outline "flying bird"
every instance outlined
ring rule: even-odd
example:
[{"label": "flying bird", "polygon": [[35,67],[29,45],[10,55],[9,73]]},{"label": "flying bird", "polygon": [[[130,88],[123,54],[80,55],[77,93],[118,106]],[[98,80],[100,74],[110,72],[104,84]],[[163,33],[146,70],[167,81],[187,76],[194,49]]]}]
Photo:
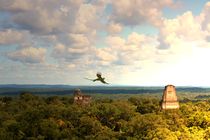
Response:
[{"label": "flying bird", "polygon": [[97,72],[96,76],[98,77],[96,79],[92,79],[86,78],[85,79],[95,82],[95,81],[99,81],[104,84],[110,84],[106,82],[105,79],[106,78],[103,78],[101,73],[99,72]]}]

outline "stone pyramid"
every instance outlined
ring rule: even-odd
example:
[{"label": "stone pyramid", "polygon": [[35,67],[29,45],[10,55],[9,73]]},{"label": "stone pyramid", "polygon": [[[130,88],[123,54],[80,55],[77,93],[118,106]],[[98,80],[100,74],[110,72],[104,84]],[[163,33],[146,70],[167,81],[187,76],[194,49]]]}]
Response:
[{"label": "stone pyramid", "polygon": [[179,103],[177,99],[176,93],[175,86],[171,85],[167,85],[166,87],[165,85],[165,88],[163,92],[162,101],[161,108],[165,110],[166,109],[178,109],[179,107]]}]

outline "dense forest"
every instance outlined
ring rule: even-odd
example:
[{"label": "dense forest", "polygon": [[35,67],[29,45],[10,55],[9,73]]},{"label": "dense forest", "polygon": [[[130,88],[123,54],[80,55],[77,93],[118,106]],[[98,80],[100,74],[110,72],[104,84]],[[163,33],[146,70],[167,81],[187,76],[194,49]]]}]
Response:
[{"label": "dense forest", "polygon": [[23,93],[15,97],[0,97],[0,139],[5,140],[54,140],[58,140],[62,139],[71,140],[87,139],[92,140],[107,140],[111,139],[130,140],[160,140],[158,139],[167,140],[206,140],[210,139],[210,100],[196,101],[184,100],[180,104],[180,109],[176,110],[168,110],[164,111],[160,109],[160,99],[146,96],[131,97],[126,100],[98,99],[92,100],[91,104],[86,106],[82,105],[73,104],[73,96],[66,97],[56,96],[51,96],[47,97],[39,96],[28,93]]}]

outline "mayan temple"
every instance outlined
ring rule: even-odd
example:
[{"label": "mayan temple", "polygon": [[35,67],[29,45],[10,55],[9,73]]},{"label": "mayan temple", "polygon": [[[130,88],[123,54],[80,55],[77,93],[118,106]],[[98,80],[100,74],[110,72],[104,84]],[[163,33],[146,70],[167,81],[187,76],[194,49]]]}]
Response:
[{"label": "mayan temple", "polygon": [[162,101],[162,103],[161,108],[165,110],[166,109],[178,109],[179,107],[179,103],[177,99],[176,93],[175,86],[171,85],[167,85],[166,87],[165,85],[165,88],[163,92]]},{"label": "mayan temple", "polygon": [[91,101],[91,96],[87,95],[83,95],[80,89],[75,89],[74,92],[74,103],[82,105],[89,105]]}]

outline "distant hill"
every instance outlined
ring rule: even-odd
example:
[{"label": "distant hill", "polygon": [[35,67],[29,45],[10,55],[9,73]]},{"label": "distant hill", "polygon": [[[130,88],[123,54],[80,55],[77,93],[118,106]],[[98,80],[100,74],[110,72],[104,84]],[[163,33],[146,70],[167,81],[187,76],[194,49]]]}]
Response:
[{"label": "distant hill", "polygon": [[[92,94],[98,93],[105,94],[133,94],[152,93],[162,93],[164,87],[153,87],[133,86],[82,86],[62,85],[46,85],[42,84],[36,85],[23,85],[10,84],[6,85],[0,85],[0,95],[17,95],[23,92],[29,92],[34,94],[51,95],[62,95],[73,94],[74,89],[79,88],[85,93]],[[182,92],[199,93],[205,93],[209,92],[210,94],[210,88],[194,87],[176,87],[176,91],[178,92]]]},{"label": "distant hill", "polygon": [[40,84],[36,84],[32,85],[34,84],[30,85],[31,84],[27,85],[29,84],[24,85],[14,84],[3,84],[5,85],[0,85],[0,88],[69,88],[73,86],[69,85],[50,85]]}]

